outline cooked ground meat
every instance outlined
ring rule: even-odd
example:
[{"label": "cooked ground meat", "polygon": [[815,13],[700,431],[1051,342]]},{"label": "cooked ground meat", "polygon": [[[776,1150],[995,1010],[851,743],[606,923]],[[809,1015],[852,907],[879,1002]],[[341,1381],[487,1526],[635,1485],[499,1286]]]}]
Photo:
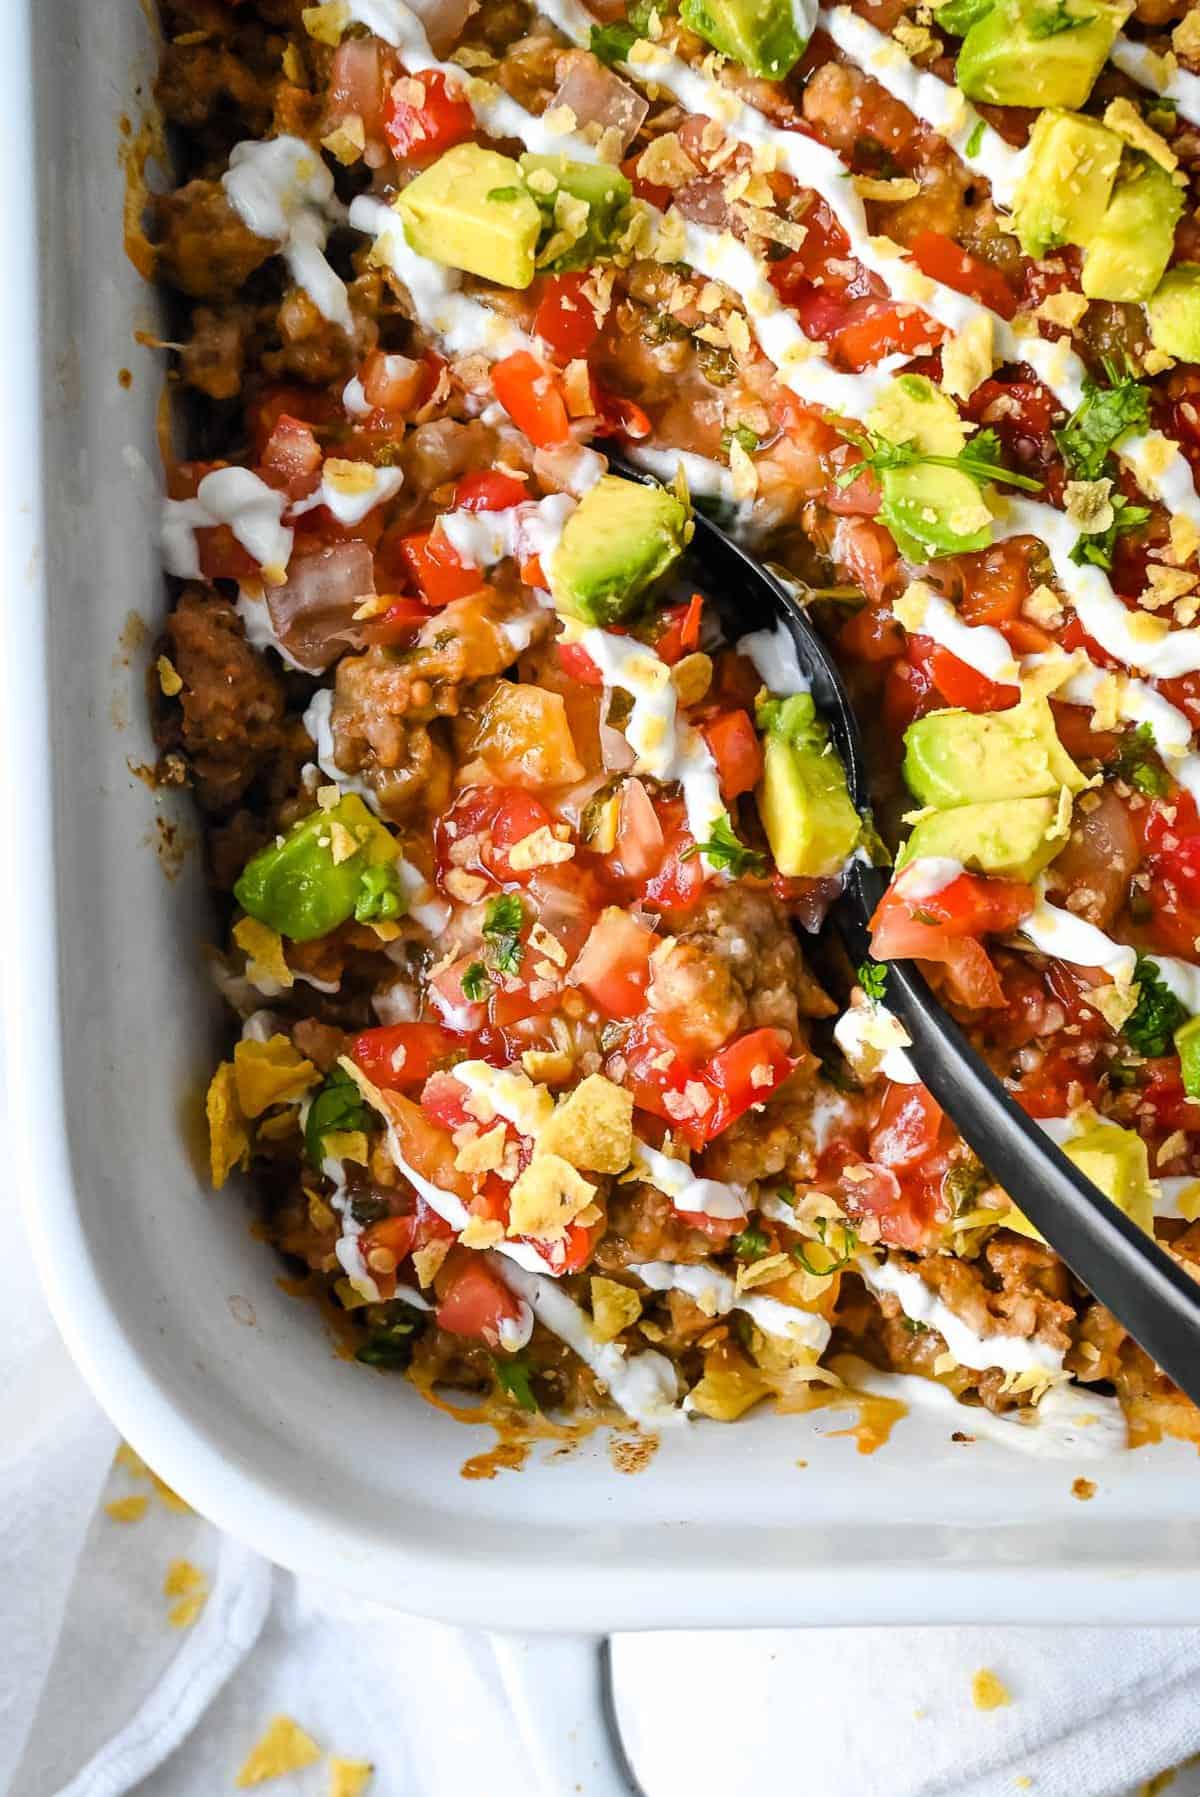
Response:
[{"label": "cooked ground meat", "polygon": [[274,252],[276,245],[253,234],[232,207],[220,182],[198,179],[175,191],[157,199],[155,209],[158,228],[157,265],[162,278],[193,298],[220,299],[237,290]]},{"label": "cooked ground meat", "polygon": [[190,763],[199,802],[207,810],[222,810],[242,796],[284,744],[285,694],[282,679],[247,642],[241,620],[231,604],[202,587],[185,588],[167,624],[168,652],[184,685],[176,703],[168,711],[162,746],[169,747],[178,741]]}]

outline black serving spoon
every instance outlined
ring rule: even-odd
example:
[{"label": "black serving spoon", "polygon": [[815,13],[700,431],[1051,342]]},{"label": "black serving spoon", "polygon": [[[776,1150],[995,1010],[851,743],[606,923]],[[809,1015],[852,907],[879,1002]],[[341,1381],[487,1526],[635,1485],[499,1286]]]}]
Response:
[{"label": "black serving spoon", "polygon": [[[1120,1320],[1143,1349],[1194,1402],[1200,1403],[1200,1287],[1170,1256],[1088,1180],[1015,1102],[936,999],[915,965],[888,962],[887,1002],[912,1039],[908,1054],[921,1080],[998,1183],[1008,1192],[1080,1281]],[[781,622],[789,633],[819,713],[826,722],[846,772],[851,800],[861,813],[870,805],[863,743],[839,669],[794,593],[699,511],[684,567],[697,585],[744,620],[747,631]],[[888,883],[885,872],[855,861],[834,912],[852,961],[859,963],[869,955],[869,921]],[[613,471],[644,482],[650,477],[610,454]]]}]

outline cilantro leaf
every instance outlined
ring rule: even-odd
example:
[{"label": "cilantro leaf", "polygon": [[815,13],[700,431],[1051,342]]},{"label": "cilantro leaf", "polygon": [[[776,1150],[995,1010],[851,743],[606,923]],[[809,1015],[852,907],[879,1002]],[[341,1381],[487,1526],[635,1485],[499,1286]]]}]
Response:
[{"label": "cilantro leaf", "polygon": [[[825,1217],[816,1217],[814,1224],[818,1243],[795,1243],[791,1250],[792,1256],[811,1277],[826,1278],[850,1264],[858,1250],[859,1238],[858,1230],[848,1223],[840,1222],[834,1226],[841,1232],[841,1248],[834,1246],[830,1239],[830,1224]],[[815,1245],[819,1246],[829,1258],[827,1266],[814,1265],[808,1256]]]},{"label": "cilantro leaf", "polygon": [[1114,762],[1110,764],[1110,769],[1116,776],[1146,795],[1157,797],[1167,796],[1171,783],[1156,753],[1152,729],[1148,722],[1143,722],[1128,733]]},{"label": "cilantro leaf", "polygon": [[965,36],[969,29],[992,10],[995,0],[949,0],[949,4],[936,8],[935,21],[937,28],[956,36]]},{"label": "cilantro leaf", "polygon": [[970,476],[981,486],[993,481],[1031,492],[1042,491],[1043,483],[1035,478],[1003,467],[999,441],[994,430],[986,429],[976,433],[955,457],[922,452],[911,442],[895,443],[869,432],[865,437],[846,432],[847,437],[864,451],[864,459],[838,475],[836,484],[841,488],[849,487],[865,470],[879,478],[887,472],[919,466],[942,467],[957,470]]},{"label": "cilantro leaf", "polygon": [[335,1066],[309,1104],[304,1130],[306,1154],[311,1164],[319,1169],[323,1159],[323,1141],[326,1134],[364,1130],[370,1121],[370,1109],[350,1075],[341,1066]]},{"label": "cilantro leaf", "polygon": [[507,1395],[514,1399],[521,1409],[530,1412],[537,1412],[539,1406],[532,1390],[530,1369],[525,1361],[517,1355],[502,1358],[492,1355],[491,1360],[498,1383]]},{"label": "cilantro leaf", "polygon": [[765,1256],[770,1245],[767,1236],[761,1231],[753,1227],[749,1227],[732,1238],[731,1244],[733,1251],[738,1258],[749,1262]]},{"label": "cilantro leaf", "polygon": [[986,131],[986,125],[984,120],[980,119],[972,130],[965,147],[965,154],[968,159],[977,157],[982,147]]},{"label": "cilantro leaf", "polygon": [[1067,10],[1066,0],[1055,0],[1055,4],[1032,10],[1027,20],[1029,35],[1035,39],[1044,39],[1079,28],[1088,21],[1087,17],[1073,14]]},{"label": "cilantro leaf", "polygon": [[764,873],[766,868],[766,857],[763,852],[751,849],[741,842],[734,831],[728,814],[724,814],[714,823],[710,840],[691,845],[682,852],[680,859],[685,860],[702,854],[715,869],[729,872],[736,879],[747,873]]},{"label": "cilantro leaf", "polygon": [[1149,400],[1147,390],[1130,376],[1119,376],[1114,368],[1109,370],[1111,384],[1104,388],[1091,379],[1085,380],[1083,400],[1064,426],[1053,432],[1059,449],[1073,476],[1083,480],[1096,480],[1104,474],[1110,452],[1130,432],[1144,432],[1149,426]]},{"label": "cilantro leaf", "polygon": [[638,35],[633,26],[625,20],[619,20],[601,27],[594,24],[591,28],[589,46],[591,53],[609,68],[626,60],[629,52]]},{"label": "cilantro leaf", "polygon": [[720,441],[722,450],[728,455],[733,442],[736,441],[747,454],[751,454],[758,448],[760,440],[759,435],[749,426],[740,422],[732,427],[722,429]]},{"label": "cilantro leaf", "polygon": [[873,1002],[882,1002],[885,996],[888,970],[886,965],[869,960],[860,964],[856,970],[856,976],[859,984],[866,997]]},{"label": "cilantro leaf", "polygon": [[1149,1058],[1158,1058],[1170,1052],[1175,1029],[1189,1018],[1188,1010],[1169,989],[1152,959],[1139,955],[1135,975],[1139,990],[1137,1005],[1122,1027],[1122,1034],[1135,1051]]},{"label": "cilantro leaf", "polygon": [[524,908],[521,898],[515,894],[503,894],[490,901],[485,913],[483,935],[491,945],[493,965],[502,974],[515,974],[520,970],[523,954],[523,947],[519,934],[524,922]]},{"label": "cilantro leaf", "polygon": [[760,701],[756,709],[756,723],[760,732],[773,736],[793,747],[820,750],[824,748],[828,738],[827,728],[817,716],[814,703],[810,693],[799,693],[783,698],[768,698]]},{"label": "cilantro leaf", "polygon": [[470,1004],[481,1002],[486,998],[491,982],[486,966],[483,962],[475,961],[468,966],[461,978],[461,985],[464,996]]},{"label": "cilantro leaf", "polygon": [[1114,515],[1112,524],[1102,533],[1081,535],[1071,553],[1071,560],[1078,565],[1092,565],[1111,571],[1118,537],[1140,529],[1150,518],[1150,509],[1130,501],[1120,494],[1114,494],[1111,499]]},{"label": "cilantro leaf", "polygon": [[354,907],[354,919],[360,923],[393,919],[403,914],[406,908],[405,901],[393,863],[365,868],[361,877],[360,892]]},{"label": "cilantro leaf", "polygon": [[413,1338],[421,1314],[398,1299],[385,1306],[385,1319],[370,1330],[366,1340],[356,1351],[355,1359],[364,1364],[391,1369],[404,1369],[410,1364],[414,1345]]}]

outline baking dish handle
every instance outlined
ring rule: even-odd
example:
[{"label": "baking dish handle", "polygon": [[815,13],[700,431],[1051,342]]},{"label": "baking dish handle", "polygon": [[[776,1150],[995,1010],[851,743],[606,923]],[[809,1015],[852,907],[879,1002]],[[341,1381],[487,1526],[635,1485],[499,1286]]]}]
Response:
[{"label": "baking dish handle", "polygon": [[543,1634],[526,1636],[495,1634],[491,1637],[500,1675],[537,1778],[541,1797],[645,1797],[624,1752],[612,1702],[607,1638]]}]

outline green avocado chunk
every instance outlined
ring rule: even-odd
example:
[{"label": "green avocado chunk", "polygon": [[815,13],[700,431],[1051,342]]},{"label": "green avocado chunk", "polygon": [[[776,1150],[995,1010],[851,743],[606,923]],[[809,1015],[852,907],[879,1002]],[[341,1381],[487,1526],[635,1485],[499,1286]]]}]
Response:
[{"label": "green avocado chunk", "polygon": [[1108,4],[1105,0],[998,0],[994,7],[971,27],[961,45],[956,72],[958,87],[971,100],[1004,105],[1079,108],[1085,103],[1123,23],[1133,9],[1131,3]]},{"label": "green avocado chunk", "polygon": [[1181,1063],[1181,1072],[1185,1091],[1189,1097],[1200,1097],[1200,1017],[1193,1017],[1174,1031],[1174,1046]]},{"label": "green avocado chunk", "polygon": [[1160,284],[1172,254],[1176,226],[1183,209],[1184,192],[1174,184],[1169,173],[1146,156],[1131,159],[1130,173],[1118,181],[1098,230],[1089,240],[1084,258],[1081,283],[1084,294],[1091,299],[1131,302],[1148,301]]},{"label": "green avocado chunk", "polygon": [[841,869],[859,841],[863,824],[849,797],[844,770],[829,741],[827,729],[816,713],[810,694],[802,693],[784,699],[759,702],[758,723],[764,734],[764,771],[756,792],[759,813],[778,871],[787,877],[827,878]]},{"label": "green avocado chunk", "polygon": [[682,0],[680,15],[683,23],[723,54],[742,65],[750,74],[774,81],[785,77],[804,53],[812,28],[804,26],[802,5],[795,0]]},{"label": "green avocado chunk", "polygon": [[447,151],[399,194],[396,203],[410,248],[435,261],[517,290],[529,286],[535,274],[535,252],[543,221],[541,211],[525,185],[519,165],[513,159],[473,143],[463,143]]},{"label": "green avocado chunk", "polygon": [[548,261],[539,262],[539,267],[550,272],[561,272],[587,267],[605,254],[611,255],[615,240],[625,221],[632,196],[631,182],[619,170],[607,164],[572,161],[564,155],[525,153],[520,158],[520,168],[528,189],[552,228],[556,226],[556,204],[560,193],[583,202],[588,208],[586,222],[581,234]]},{"label": "green avocado chunk", "polygon": [[1029,141],[1029,160],[1012,213],[1023,252],[1035,259],[1064,244],[1087,245],[1100,227],[1124,150],[1120,137],[1092,119],[1056,109],[1047,109],[1038,116]]},{"label": "green avocado chunk", "polygon": [[1153,346],[1162,352],[1184,361],[1200,362],[1200,264],[1182,262],[1168,272],[1147,304],[1146,311]]},{"label": "green avocado chunk", "polygon": [[962,470],[918,463],[906,467],[884,470],[880,477],[882,500],[879,517],[891,534],[902,556],[917,565],[943,556],[973,552],[987,548],[992,540],[992,515],[976,482]]},{"label": "green avocado chunk", "polygon": [[1109,1122],[1097,1122],[1063,1144],[1063,1152],[1122,1212],[1147,1233],[1153,1233],[1154,1188],[1151,1182],[1146,1144],[1135,1132]]},{"label": "green avocado chunk", "polygon": [[397,917],[405,908],[393,868],[399,849],[391,835],[357,795],[348,795],[328,810],[319,809],[300,821],[279,842],[273,843],[250,860],[234,887],[234,896],[247,914],[296,942],[321,938],[353,916],[362,921]]},{"label": "green avocado chunk", "polygon": [[626,615],[649,586],[669,569],[681,554],[690,531],[686,508],[668,489],[605,475],[585,493],[567,523],[545,571],[558,612],[594,626],[605,626]]},{"label": "green avocado chunk", "polygon": [[1077,793],[1087,782],[1059,742],[1050,705],[1044,697],[1027,700],[1006,711],[978,714],[959,709],[937,711],[915,721],[905,732],[904,781],[921,804],[943,809],[996,800],[1055,797],[1063,787]]},{"label": "green avocado chunk", "polygon": [[1067,834],[1053,834],[1058,811],[1058,801],[1048,796],[969,803],[921,818],[897,857],[897,869],[922,857],[948,857],[974,871],[1030,883],[1066,844]]}]

